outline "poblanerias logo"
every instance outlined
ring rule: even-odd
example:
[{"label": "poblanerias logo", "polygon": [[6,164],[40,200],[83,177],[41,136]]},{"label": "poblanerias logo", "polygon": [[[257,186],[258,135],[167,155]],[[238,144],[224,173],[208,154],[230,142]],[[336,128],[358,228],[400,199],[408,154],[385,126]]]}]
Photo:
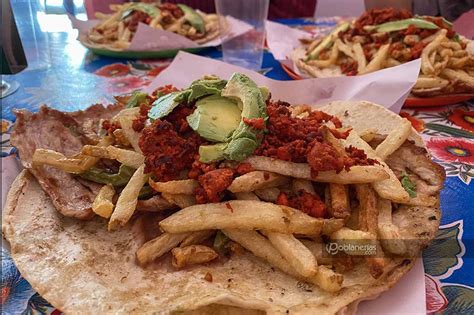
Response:
[{"label": "poblanerias logo", "polygon": [[377,252],[377,244],[362,244],[359,242],[350,243],[350,242],[339,243],[335,242],[330,242],[326,244],[326,252],[331,255],[335,255],[340,252],[341,253],[345,253],[351,255],[370,256],[374,256]]}]

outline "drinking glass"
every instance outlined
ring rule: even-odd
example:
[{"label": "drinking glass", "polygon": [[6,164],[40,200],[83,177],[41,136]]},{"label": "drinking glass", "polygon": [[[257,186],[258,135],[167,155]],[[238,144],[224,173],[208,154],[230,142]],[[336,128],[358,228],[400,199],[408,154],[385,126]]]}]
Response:
[{"label": "drinking glass", "polygon": [[229,21],[226,17],[230,16],[247,24],[252,28],[243,34],[232,38],[232,34],[225,31],[221,32],[223,58],[225,62],[240,66],[253,70],[260,70],[263,57],[263,51],[265,36],[265,23],[268,14],[269,0],[215,0],[216,10],[219,17],[219,22],[221,30],[227,30]]}]

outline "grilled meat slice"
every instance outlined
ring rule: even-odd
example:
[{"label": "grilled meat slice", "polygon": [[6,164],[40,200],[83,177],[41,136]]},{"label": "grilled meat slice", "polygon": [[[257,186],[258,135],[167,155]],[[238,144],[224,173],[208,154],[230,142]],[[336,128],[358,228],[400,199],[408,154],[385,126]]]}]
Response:
[{"label": "grilled meat slice", "polygon": [[[18,150],[23,166],[28,169],[36,178],[42,187],[49,196],[57,210],[65,216],[86,220],[93,216],[91,206],[99,186],[95,183],[89,182],[85,185],[73,175],[49,166],[32,167],[32,156],[37,148],[51,149],[62,153],[69,157],[78,153],[84,145],[95,141],[90,137],[93,133],[98,134],[100,119],[107,119],[116,114],[123,107],[119,106],[104,107],[100,105],[95,105],[83,111],[68,113],[58,111],[44,106],[36,114],[25,110],[19,110],[15,112],[17,119],[11,138],[11,142]],[[87,131],[83,130],[85,124]]]}]

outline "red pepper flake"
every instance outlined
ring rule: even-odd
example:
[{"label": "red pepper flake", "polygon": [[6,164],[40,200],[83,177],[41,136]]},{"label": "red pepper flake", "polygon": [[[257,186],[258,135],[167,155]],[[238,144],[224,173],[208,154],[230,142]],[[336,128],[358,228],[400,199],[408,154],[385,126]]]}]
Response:
[{"label": "red pepper flake", "polygon": [[252,128],[258,130],[263,130],[265,127],[265,122],[263,118],[248,118],[244,117],[243,120],[243,122]]},{"label": "red pepper flake", "polygon": [[270,178],[270,174],[268,172],[264,172],[264,179],[267,180]]},{"label": "red pepper flake", "polygon": [[234,212],[232,207],[229,202],[226,202],[225,204],[228,209],[233,213]]}]

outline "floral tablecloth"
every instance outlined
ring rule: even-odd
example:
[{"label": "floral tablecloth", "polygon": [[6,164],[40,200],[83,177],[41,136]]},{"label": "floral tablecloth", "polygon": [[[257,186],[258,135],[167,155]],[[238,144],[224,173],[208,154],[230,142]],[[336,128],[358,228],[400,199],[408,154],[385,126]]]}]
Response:
[{"label": "floral tablecloth", "polygon": [[[423,253],[425,272],[427,313],[460,314],[474,314],[474,242],[474,113],[473,100],[459,104],[442,107],[424,108],[419,110],[403,109],[401,115],[409,119],[417,130],[421,132],[433,158],[445,168],[447,175],[445,187],[441,194],[442,220],[436,240]],[[59,32],[47,31],[42,34],[44,41],[35,41],[27,34],[23,34],[23,43],[28,55],[32,55],[38,47],[47,52],[47,62],[42,58],[32,61],[28,70],[6,79],[15,79],[21,86],[18,92],[2,100],[2,117],[1,132],[2,154],[2,183],[15,172],[6,162],[15,159],[15,149],[10,146],[9,138],[14,118],[12,108],[25,108],[34,111],[44,104],[63,110],[76,110],[98,102],[108,103],[112,101],[112,95],[129,93],[146,85],[169,64],[171,60],[128,60],[105,58],[91,54],[75,40],[75,32],[67,27]],[[0,296],[2,314],[60,314],[49,303],[36,293],[15,267],[7,249],[2,246],[2,278]],[[280,21],[292,26],[301,27],[316,33],[328,31],[340,18],[327,18],[315,21],[299,19]],[[276,79],[286,80],[290,79],[270,53],[265,52],[261,73]],[[217,49],[206,49],[199,54],[219,59],[222,53]]]}]

